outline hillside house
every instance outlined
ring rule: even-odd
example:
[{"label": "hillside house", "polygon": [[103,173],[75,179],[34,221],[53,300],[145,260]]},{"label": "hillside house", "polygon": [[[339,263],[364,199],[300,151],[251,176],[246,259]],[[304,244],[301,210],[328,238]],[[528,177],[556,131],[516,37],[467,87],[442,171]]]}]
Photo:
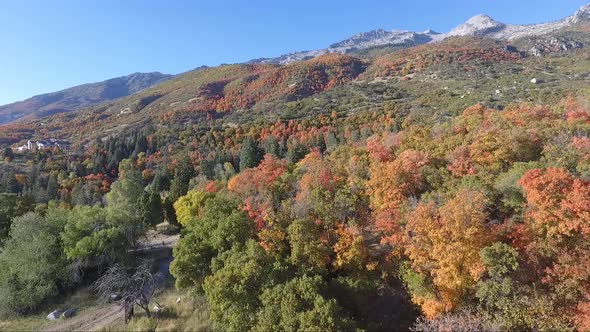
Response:
[{"label": "hillside house", "polygon": [[23,145],[16,148],[16,152],[21,152],[51,148],[55,147],[66,150],[65,149],[69,148],[70,143],[64,140],[50,139],[35,141],[28,140],[26,144]]}]

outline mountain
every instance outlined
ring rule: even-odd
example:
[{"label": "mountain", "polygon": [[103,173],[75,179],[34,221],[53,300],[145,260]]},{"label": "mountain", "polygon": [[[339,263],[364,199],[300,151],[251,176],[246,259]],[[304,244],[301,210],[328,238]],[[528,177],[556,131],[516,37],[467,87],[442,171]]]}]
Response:
[{"label": "mountain", "polygon": [[[296,62],[312,59],[321,55],[330,53],[366,56],[367,50],[378,49],[381,53],[372,54],[372,56],[385,52],[438,42],[453,37],[474,36],[514,42],[519,49],[531,55],[538,56],[551,52],[559,52],[586,47],[590,42],[587,34],[568,31],[569,28],[582,25],[590,21],[590,4],[582,7],[571,16],[554,22],[526,25],[518,25],[499,22],[487,15],[478,15],[471,18],[448,33],[440,33],[429,30],[418,32],[403,30],[388,31],[380,29],[360,33],[338,42],[334,43],[323,49],[288,53],[274,58],[263,58],[251,60],[247,64],[262,64],[285,65]],[[29,99],[0,107],[0,125],[28,116],[39,118],[54,114],[67,112],[99,104],[103,102],[127,96],[167,80],[173,76],[157,73],[137,73],[96,83],[87,84],[52,93],[36,96]]]},{"label": "mountain", "polygon": [[275,58],[261,58],[250,61],[250,63],[260,63],[287,64],[292,62],[306,60],[327,53],[334,53],[345,54],[360,50],[387,45],[409,47],[424,44],[430,42],[439,40],[442,35],[431,30],[423,32],[414,32],[402,30],[386,31],[381,29],[360,33],[342,41],[335,43],[324,49],[289,53]]},{"label": "mountain", "polygon": [[[535,66],[533,57],[585,48],[590,45],[589,6],[584,6],[573,15],[560,21],[536,25],[518,26],[498,22],[486,15],[478,15],[447,34],[440,34],[429,30],[422,32],[375,30],[355,35],[321,50],[291,53],[278,58],[257,59],[248,63],[199,68],[158,84],[171,76],[163,75],[144,85],[129,82],[145,82],[141,77],[155,74],[137,74],[100,83],[86,85],[51,94],[35,97],[23,102],[0,107],[0,116],[23,119],[0,127],[0,143],[12,144],[30,138],[62,138],[85,143],[95,137],[105,137],[151,125],[169,127],[198,123],[204,126],[210,121],[223,119],[231,125],[258,115],[289,118],[302,114],[307,115],[326,112],[334,94],[362,106],[350,108],[354,110],[377,106],[384,93],[379,85],[384,84],[397,91],[390,91],[383,96],[406,96],[401,90],[430,89],[429,84],[437,85],[443,80],[461,77],[466,85],[458,95],[465,97],[455,101],[463,106],[469,94],[477,101],[471,85],[480,87],[487,76],[494,77],[500,73],[513,77],[501,85],[512,84],[520,80],[523,62]],[[490,86],[493,104],[502,107],[510,102],[509,98],[500,99],[502,90],[497,86]],[[555,81],[554,77],[543,72],[527,78],[528,85],[533,77],[543,81]],[[497,72],[484,75],[473,68],[488,66]],[[570,77],[561,77],[560,84],[569,86]],[[528,94],[527,87],[523,87],[523,100],[533,98]],[[363,90],[353,98],[349,96],[349,91]],[[326,99],[316,104],[315,97],[324,95]],[[407,107],[420,108],[423,104],[411,104]],[[133,93],[150,85],[154,85],[138,93]],[[539,85],[543,90],[550,85]],[[73,109],[81,109],[76,112],[67,112]]]},{"label": "mountain", "polygon": [[[248,63],[257,63],[286,64],[309,59],[327,53],[335,53],[346,54],[377,47],[392,46],[406,48],[428,43],[437,42],[450,37],[467,36],[476,36],[504,40],[513,40],[526,37],[540,36],[584,22],[590,21],[590,3],[579,9],[574,15],[557,21],[545,23],[525,25],[508,24],[496,21],[488,15],[479,14],[471,18],[448,33],[439,33],[429,30],[422,32],[415,32],[403,30],[388,31],[380,29],[360,33],[322,49],[294,52],[271,58],[261,58],[252,60]],[[555,49],[560,47],[548,46],[547,49]]]},{"label": "mountain", "polygon": [[519,38],[544,35],[565,28],[581,23],[590,21],[590,4],[582,6],[574,15],[557,21],[537,24],[521,25],[509,24],[498,22],[487,15],[477,15],[471,18],[466,22],[453,29],[447,36],[479,36],[504,40],[514,40]]},{"label": "mountain", "polygon": [[107,101],[128,96],[172,78],[174,76],[155,72],[150,73],[136,73],[126,76],[115,78],[100,82],[81,85],[56,92],[35,96],[26,100],[0,106],[0,124],[5,124],[24,117],[30,116],[39,118],[54,114],[68,112],[80,109]]}]

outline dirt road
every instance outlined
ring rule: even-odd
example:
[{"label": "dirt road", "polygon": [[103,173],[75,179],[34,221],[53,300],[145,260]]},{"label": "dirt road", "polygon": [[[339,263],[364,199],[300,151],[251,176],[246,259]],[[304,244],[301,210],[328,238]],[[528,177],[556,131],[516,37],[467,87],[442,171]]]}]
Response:
[{"label": "dirt road", "polygon": [[100,331],[123,321],[123,315],[121,311],[122,308],[117,304],[109,304],[94,308],[89,309],[85,312],[81,313],[81,315],[65,320],[61,321],[54,325],[45,328],[43,331]]}]

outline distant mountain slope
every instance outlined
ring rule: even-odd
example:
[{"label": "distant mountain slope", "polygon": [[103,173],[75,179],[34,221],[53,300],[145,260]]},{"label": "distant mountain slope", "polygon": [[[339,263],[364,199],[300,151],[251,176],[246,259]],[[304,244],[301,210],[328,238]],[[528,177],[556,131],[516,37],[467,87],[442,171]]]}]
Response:
[{"label": "distant mountain slope", "polygon": [[77,86],[60,91],[36,96],[30,98],[26,100],[2,106],[0,106],[0,124],[8,123],[21,118],[29,116],[38,117],[43,117],[54,114],[68,112],[79,109],[98,104],[102,102],[128,96],[169,79],[174,76],[155,72],[150,73],[136,73],[126,76],[110,79],[105,81]]},{"label": "distant mountain slope", "polygon": [[298,100],[351,82],[365,70],[367,63],[350,55],[327,54],[316,58],[283,66],[268,64],[243,64],[227,65],[211,68],[201,68],[178,75],[167,81],[124,98],[99,104],[74,112],[55,114],[42,119],[34,118],[26,118],[4,125],[0,125],[0,143],[13,143],[32,136],[86,140],[93,136],[104,136],[113,134],[128,127],[140,127],[149,122],[171,122],[175,123],[193,120],[200,121],[209,117],[216,117],[236,111],[250,109],[261,104],[279,104]]},{"label": "distant mountain slope", "polygon": [[250,63],[286,64],[313,58],[326,53],[353,54],[360,54],[360,51],[378,47],[393,46],[400,48],[406,48],[440,41],[450,37],[475,36],[503,40],[513,40],[528,37],[542,36],[562,29],[571,27],[577,24],[590,21],[590,4],[582,7],[571,16],[557,21],[537,24],[523,25],[501,23],[486,15],[477,15],[447,33],[439,33],[429,30],[422,32],[416,32],[401,30],[388,31],[380,29],[360,33],[342,41],[335,43],[324,49],[294,52],[271,58],[262,58],[251,60]]}]

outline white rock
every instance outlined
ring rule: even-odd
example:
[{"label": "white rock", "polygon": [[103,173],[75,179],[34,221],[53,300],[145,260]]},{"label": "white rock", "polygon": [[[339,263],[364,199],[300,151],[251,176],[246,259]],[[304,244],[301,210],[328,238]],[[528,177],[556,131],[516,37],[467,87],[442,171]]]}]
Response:
[{"label": "white rock", "polygon": [[63,312],[59,310],[54,310],[54,311],[48,314],[47,319],[50,320],[58,320],[61,316]]}]

